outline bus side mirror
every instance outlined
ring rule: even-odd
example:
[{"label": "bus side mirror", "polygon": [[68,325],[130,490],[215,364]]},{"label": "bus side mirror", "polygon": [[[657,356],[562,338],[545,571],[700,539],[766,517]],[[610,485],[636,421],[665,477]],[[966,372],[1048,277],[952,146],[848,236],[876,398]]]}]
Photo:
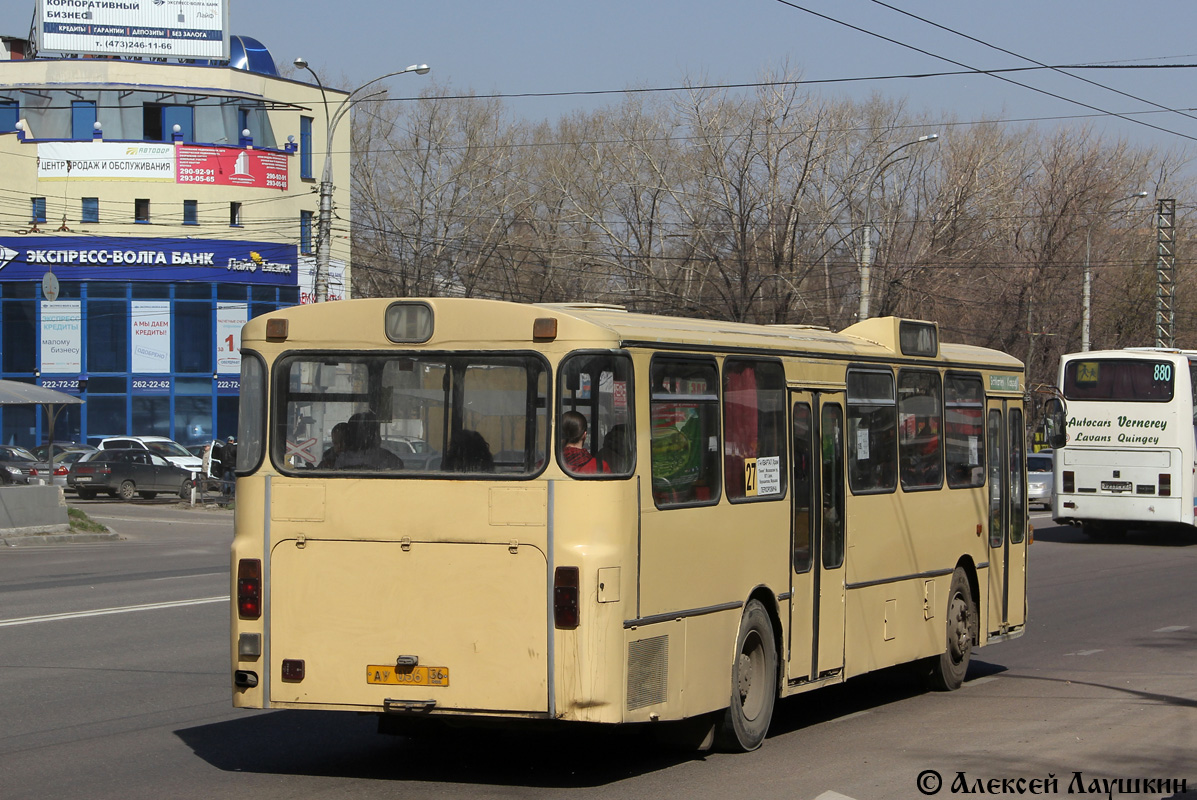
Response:
[{"label": "bus side mirror", "polygon": [[1063,402],[1055,397],[1046,402],[1045,407],[1044,427],[1045,439],[1049,446],[1054,449],[1062,448],[1067,444],[1066,412]]}]

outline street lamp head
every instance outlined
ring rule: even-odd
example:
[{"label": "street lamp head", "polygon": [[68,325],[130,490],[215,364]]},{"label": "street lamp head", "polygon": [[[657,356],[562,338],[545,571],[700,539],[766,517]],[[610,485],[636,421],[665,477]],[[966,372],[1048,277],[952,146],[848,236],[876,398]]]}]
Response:
[{"label": "street lamp head", "polygon": [[937,141],[939,137],[939,133],[931,133],[918,137],[917,142],[930,142]]},{"label": "street lamp head", "polygon": [[1149,195],[1147,191],[1140,191],[1135,193],[1134,193],[1133,197],[1140,198],[1145,198]]},{"label": "street lamp head", "polygon": [[415,72],[420,75],[424,75],[430,73],[430,67],[426,64],[421,64],[419,65],[410,65],[405,71]]},{"label": "street lamp head", "polygon": [[294,66],[300,69],[307,69],[308,65],[307,60],[301,57],[297,57],[294,61]]}]

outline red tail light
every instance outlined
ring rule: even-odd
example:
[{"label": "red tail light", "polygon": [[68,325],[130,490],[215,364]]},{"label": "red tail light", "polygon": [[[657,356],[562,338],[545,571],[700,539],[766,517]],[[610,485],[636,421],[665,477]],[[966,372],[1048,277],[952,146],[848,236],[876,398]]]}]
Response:
[{"label": "red tail light", "polygon": [[238,613],[241,619],[260,619],[262,608],[262,599],[261,595],[262,585],[261,579],[262,575],[261,561],[257,559],[240,559],[238,563],[237,590]]},{"label": "red tail light", "polygon": [[1166,497],[1171,495],[1171,475],[1166,473],[1161,473],[1158,477],[1158,490],[1159,496]]},{"label": "red tail light", "polygon": [[1064,471],[1062,475],[1063,481],[1063,491],[1066,493],[1075,493],[1075,476],[1073,471]]},{"label": "red tail light", "polygon": [[55,468],[53,474],[56,476],[66,476],[69,472],[69,467],[65,466],[60,466]]},{"label": "red tail light", "polygon": [[555,626],[559,629],[572,630],[577,628],[579,624],[579,591],[580,583],[578,567],[557,567],[554,576],[554,606]]},{"label": "red tail light", "polygon": [[38,475],[38,470],[35,468],[31,468],[29,474],[30,477],[37,477]]}]

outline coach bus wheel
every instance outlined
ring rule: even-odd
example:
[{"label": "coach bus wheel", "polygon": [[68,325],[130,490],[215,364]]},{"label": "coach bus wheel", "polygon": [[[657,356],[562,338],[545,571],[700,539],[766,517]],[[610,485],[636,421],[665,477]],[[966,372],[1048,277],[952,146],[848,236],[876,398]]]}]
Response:
[{"label": "coach bus wheel", "polygon": [[936,691],[953,691],[961,686],[969,665],[972,647],[977,638],[979,622],[977,609],[967,577],[961,568],[954,570],[948,599],[946,628],[947,632],[946,649],[941,655],[928,659],[928,685]]},{"label": "coach bus wheel", "polygon": [[122,500],[126,501],[130,501],[136,496],[136,489],[135,485],[132,481],[126,480],[119,486],[119,493]]},{"label": "coach bus wheel", "polygon": [[731,672],[731,689],[730,704],[717,731],[717,743],[722,750],[750,752],[760,746],[767,734],[777,694],[778,659],[771,621],[763,605],[756,599],[747,604],[741,622]]}]

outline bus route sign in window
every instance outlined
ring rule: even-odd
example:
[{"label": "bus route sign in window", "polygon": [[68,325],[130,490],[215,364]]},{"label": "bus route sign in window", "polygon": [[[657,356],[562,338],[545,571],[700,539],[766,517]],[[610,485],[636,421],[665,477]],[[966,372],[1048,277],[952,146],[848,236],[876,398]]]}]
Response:
[{"label": "bus route sign in window", "polygon": [[1175,370],[1171,362],[1140,359],[1078,359],[1066,363],[1064,373],[1064,395],[1067,400],[1092,400],[1134,402],[1167,402],[1172,400],[1174,392]]}]

